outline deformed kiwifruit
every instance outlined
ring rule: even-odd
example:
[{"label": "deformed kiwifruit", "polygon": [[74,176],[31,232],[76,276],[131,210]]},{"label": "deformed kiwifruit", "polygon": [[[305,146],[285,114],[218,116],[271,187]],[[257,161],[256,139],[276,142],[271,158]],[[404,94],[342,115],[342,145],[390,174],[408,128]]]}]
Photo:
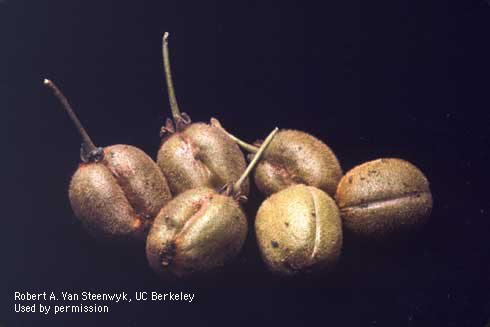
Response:
[{"label": "deformed kiwifruit", "polygon": [[[161,130],[162,143],[157,156],[157,162],[168,182],[172,193],[176,195],[186,190],[201,186],[205,186],[217,190],[225,184],[237,180],[246,169],[246,162],[243,154],[237,145],[224,134],[220,129],[205,123],[192,123],[188,115],[180,112],[175,95],[171,73],[168,49],[168,33],[165,33],[163,39],[163,56],[167,87],[173,119],[167,119],[166,124]],[[248,196],[249,188],[248,177],[242,184],[242,193]]]},{"label": "deformed kiwifruit", "polygon": [[[295,184],[303,184],[313,186],[322,190],[331,196],[334,196],[338,183],[342,176],[342,170],[338,161],[332,150],[324,143],[315,137],[305,132],[294,130],[281,130],[274,139],[265,152],[255,171],[254,178],[258,189],[267,196]],[[249,144],[237,138],[225,130],[217,119],[211,118],[211,124],[219,128],[244,149],[252,154],[257,152],[257,146]]]},{"label": "deformed kiwifruit", "polygon": [[257,213],[255,223],[256,236],[263,261],[272,272],[282,275],[291,276],[315,273],[333,268],[340,255],[342,246],[342,231],[340,215],[334,200],[323,191],[315,187],[302,184],[296,184],[288,187],[272,195],[263,202]]},{"label": "deformed kiwifruit", "polygon": [[97,238],[115,240],[140,240],[145,237],[155,216],[171,197],[170,191],[163,175],[154,161],[141,150],[133,146],[119,144],[105,147],[96,147],[76,116],[68,101],[53,82],[47,79],[43,82],[53,91],[77,128],[83,140],[81,151],[82,162],[72,177],[69,188],[69,197],[72,209],[77,217],[88,231]]},{"label": "deformed kiwifruit", "polygon": [[245,214],[240,205],[239,201],[244,199],[241,189],[241,185],[255,165],[277,130],[277,127],[268,137],[257,154],[256,158],[251,162],[238,181],[233,184],[227,183],[221,192],[203,186],[185,191],[174,198],[162,209],[156,218],[147,239],[146,252],[149,263],[153,270],[166,279],[175,279],[195,277],[211,271],[215,271],[237,256],[243,246],[247,232],[247,220]]},{"label": "deformed kiwifruit", "polygon": [[355,167],[346,173],[339,183],[336,194],[336,198],[346,230],[355,235],[365,238],[382,240],[394,236],[399,236],[418,228],[424,224],[430,215],[432,206],[432,198],[428,180],[420,170],[412,164],[404,160],[395,158],[384,158],[367,162]]}]

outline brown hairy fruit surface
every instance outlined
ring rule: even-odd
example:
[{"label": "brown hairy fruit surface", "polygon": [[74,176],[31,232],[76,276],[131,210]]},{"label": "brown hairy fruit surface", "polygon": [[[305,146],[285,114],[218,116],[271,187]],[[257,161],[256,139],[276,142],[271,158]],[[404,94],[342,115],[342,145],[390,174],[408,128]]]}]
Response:
[{"label": "brown hairy fruit surface", "polygon": [[260,251],[264,262],[272,272],[288,276],[306,273],[318,272],[324,269],[333,267],[341,253],[342,241],[342,229],[339,211],[333,199],[320,189],[302,184],[296,184],[288,187],[272,195],[263,202],[258,211],[255,223],[256,234]]},{"label": "brown hairy fruit surface", "polygon": [[104,148],[103,159],[99,162],[82,163],[71,179],[69,190],[70,203],[75,214],[90,233],[97,237],[107,239],[143,239],[146,234],[153,219],[166,202],[171,198],[170,191],[163,175],[154,161],[142,151],[135,147],[127,145],[112,145]]},{"label": "brown hairy fruit surface", "polygon": [[247,230],[247,221],[244,213],[237,202],[231,197],[219,194],[212,189],[205,187],[199,187],[182,193],[170,201],[160,212],[156,218],[147,238],[146,252],[148,261],[153,270],[163,277],[171,279],[180,278],[185,278],[215,270],[237,256],[245,241]]},{"label": "brown hairy fruit surface", "polygon": [[279,191],[291,185],[298,184],[304,184],[316,187],[333,196],[335,192],[337,185],[342,176],[342,171],[339,163],[336,157],[330,148],[321,141],[309,134],[300,131],[292,130],[281,130],[274,138],[270,145],[265,152],[262,159],[258,164],[255,171],[255,182],[259,190],[265,194],[269,195]]},{"label": "brown hairy fruit surface", "polygon": [[420,170],[410,163],[404,160],[392,158],[371,161],[360,165],[347,172],[338,185],[336,196],[345,228],[355,235],[375,239],[383,239],[390,236],[400,235],[424,224],[430,215],[432,204],[432,198],[427,179]]},{"label": "brown hairy fruit surface", "polygon": [[[216,127],[203,123],[192,123],[179,132],[175,132],[164,141],[158,152],[157,163],[168,181],[171,192],[176,195],[192,188],[204,186],[217,190],[221,189],[225,184],[237,181],[246,168],[245,158],[238,146]],[[249,189],[248,177],[241,187],[242,195],[248,195]]]}]

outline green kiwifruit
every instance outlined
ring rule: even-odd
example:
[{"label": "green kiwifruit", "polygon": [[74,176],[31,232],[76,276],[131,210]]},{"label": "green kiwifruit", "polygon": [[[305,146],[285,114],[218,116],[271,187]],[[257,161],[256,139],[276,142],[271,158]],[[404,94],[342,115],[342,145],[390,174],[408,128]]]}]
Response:
[{"label": "green kiwifruit", "polygon": [[241,249],[245,240],[247,231],[247,220],[238,200],[242,199],[241,185],[255,165],[277,130],[277,127],[268,137],[254,159],[249,165],[238,181],[231,188],[229,183],[224,194],[218,192],[207,187],[200,187],[185,191],[178,195],[165,206],[157,216],[148,236],[146,248],[147,258],[152,269],[164,278],[188,278],[197,276],[207,272],[214,271],[222,266],[237,256]]},{"label": "green kiwifruit", "polygon": [[[321,141],[313,136],[304,132],[293,130],[281,130],[274,139],[264,154],[262,159],[257,166],[254,176],[257,187],[264,195],[269,195],[284,189],[295,184],[303,184],[316,187],[333,196],[335,192],[337,185],[342,176],[342,171],[339,163],[335,155],[329,147]],[[257,151],[257,147],[253,145],[245,143],[224,130],[218,120],[211,118],[211,124],[219,128],[247,151],[253,153]]]},{"label": "green kiwifruit", "polygon": [[255,223],[256,235],[261,255],[263,260],[271,271],[282,275],[291,276],[306,273],[312,273],[333,267],[341,253],[342,241],[342,231],[340,215],[334,200],[323,191],[315,187],[302,184],[297,184],[288,187],[272,195],[263,202],[257,213]]},{"label": "green kiwifruit", "polygon": [[[174,121],[167,119],[166,126],[161,131],[162,143],[157,156],[157,162],[168,182],[172,193],[176,195],[186,190],[201,186],[205,186],[217,190],[223,185],[237,180],[244,171],[246,164],[244,156],[237,145],[226,136],[220,129],[205,123],[191,123],[188,114],[180,113],[175,94],[171,74],[168,50],[168,33],[165,33],[163,39],[163,53],[165,73],[170,104]],[[242,193],[248,196],[249,188],[248,177],[242,185]]]},{"label": "green kiwifruit", "polygon": [[147,239],[147,258],[153,270],[165,277],[186,277],[190,275],[197,274],[220,267],[233,258],[239,253],[243,245],[247,231],[247,221],[244,213],[239,204],[232,197],[220,194],[214,190],[206,187],[198,187],[184,192],[178,195],[163,208],[155,220]]},{"label": "green kiwifruit", "polygon": [[72,177],[69,188],[69,197],[72,209],[85,228],[93,235],[102,239],[114,239],[118,240],[141,239],[145,237],[154,218],[160,210],[171,198],[169,187],[162,173],[154,161],[140,149],[127,145],[114,145],[99,149],[95,146],[79,121],[67,100],[54,83],[49,80],[43,82],[54,91],[55,96],[59,99],[81,135],[83,140],[81,151],[82,162]]},{"label": "green kiwifruit", "polygon": [[336,199],[340,209],[345,228],[354,235],[374,239],[383,239],[389,236],[396,236],[412,230],[424,224],[430,215],[432,204],[432,198],[428,181],[421,171],[407,161],[393,158],[387,158],[370,161],[351,169],[340,181],[336,194]]}]

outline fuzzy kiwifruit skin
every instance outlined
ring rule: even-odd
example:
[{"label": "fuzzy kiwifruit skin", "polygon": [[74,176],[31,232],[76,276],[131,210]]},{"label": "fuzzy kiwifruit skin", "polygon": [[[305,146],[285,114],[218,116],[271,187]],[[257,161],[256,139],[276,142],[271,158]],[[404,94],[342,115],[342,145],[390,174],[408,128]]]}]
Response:
[{"label": "fuzzy kiwifruit skin", "polygon": [[338,183],[342,176],[342,171],[339,163],[335,155],[330,148],[321,141],[310,134],[295,130],[280,130],[276,135],[264,153],[262,159],[258,164],[255,170],[255,182],[259,190],[264,194],[269,195],[279,191],[291,185],[298,184],[304,184],[316,187],[324,191],[329,195],[334,196]]},{"label": "fuzzy kiwifruit skin", "polygon": [[89,232],[98,238],[114,240],[140,240],[144,238],[152,221],[160,210],[171,198],[170,190],[162,173],[154,161],[142,151],[135,147],[127,145],[112,145],[104,148],[103,159],[96,163],[82,163],[73,176],[69,188],[69,197],[72,208],[75,214]]},{"label": "fuzzy kiwifruit skin", "polygon": [[237,256],[243,246],[247,232],[247,221],[244,213],[240,206],[233,198],[219,194],[211,188],[201,187],[185,191],[170,201],[160,212],[156,218],[147,238],[146,251],[148,261],[153,270],[166,279],[186,279],[198,276],[211,271],[215,271]]},{"label": "fuzzy kiwifruit skin", "polygon": [[[237,181],[245,170],[246,166],[245,158],[239,147],[218,128],[204,123],[193,123],[180,132],[175,133],[163,141],[157,156],[157,163],[168,181],[172,194],[176,195],[193,188],[204,186],[217,190],[221,189],[225,184]],[[249,189],[248,177],[242,184],[241,191],[243,195],[248,195]]]},{"label": "fuzzy kiwifruit skin", "polygon": [[416,229],[423,225],[430,215],[432,206],[432,197],[428,181],[421,171],[413,165],[405,160],[393,158],[384,158],[364,163],[347,172],[340,182],[336,194],[336,200],[339,206],[345,228],[354,235],[369,239],[382,240],[387,238],[400,236]]},{"label": "fuzzy kiwifruit skin", "polygon": [[271,271],[280,275],[291,276],[307,273],[315,273],[334,266],[340,256],[342,244],[342,229],[339,211],[333,199],[320,189],[302,184],[296,184],[288,187],[272,195],[263,202],[258,211],[255,223],[256,234],[260,251],[263,260]]}]

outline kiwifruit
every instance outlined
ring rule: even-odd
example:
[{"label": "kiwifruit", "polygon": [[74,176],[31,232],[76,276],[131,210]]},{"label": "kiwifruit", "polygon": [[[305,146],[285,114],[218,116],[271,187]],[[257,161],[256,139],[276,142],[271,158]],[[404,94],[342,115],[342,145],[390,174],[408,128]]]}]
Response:
[{"label": "kiwifruit", "polygon": [[302,184],[296,184],[288,187],[272,195],[263,202],[257,213],[255,223],[256,235],[261,255],[268,268],[274,273],[287,276],[292,276],[319,272],[332,268],[340,256],[342,245],[342,231],[340,215],[334,200],[323,191],[315,187]]},{"label": "kiwifruit", "polygon": [[157,216],[148,236],[146,248],[147,258],[152,269],[163,277],[168,279],[189,278],[198,276],[216,270],[237,256],[243,246],[247,232],[247,219],[238,201],[246,199],[241,192],[241,184],[246,178],[277,131],[277,127],[268,137],[253,160],[237,182],[233,184],[228,183],[221,192],[203,186],[188,190],[178,195],[165,206]]},{"label": "kiwifruit", "polygon": [[415,229],[423,225],[430,215],[432,204],[432,198],[428,180],[420,170],[412,164],[402,159],[389,158],[370,161],[353,168],[341,180],[336,191],[336,200],[339,206],[344,225],[347,231],[362,238],[382,240],[391,236],[399,236]]},{"label": "kiwifruit", "polygon": [[[272,194],[295,184],[303,184],[313,186],[325,191],[329,195],[334,196],[338,182],[342,176],[342,171],[339,163],[335,155],[329,147],[321,141],[313,136],[304,132],[295,130],[281,130],[274,139],[264,154],[262,159],[257,166],[254,176],[256,185],[259,190],[266,195]],[[244,149],[252,154],[257,152],[257,146],[249,144],[237,138],[225,130],[217,119],[211,118],[211,124],[216,127],[219,128]]]},{"label": "kiwifruit", "polygon": [[[162,143],[157,156],[157,162],[168,182],[171,192],[176,195],[186,190],[201,186],[205,186],[217,190],[227,183],[237,180],[247,167],[244,156],[237,145],[224,134],[220,129],[205,123],[192,123],[188,115],[184,113],[181,114],[176,98],[171,73],[168,49],[168,33],[165,33],[163,39],[163,60],[170,105],[172,112],[173,120],[167,119],[166,124],[161,130]],[[248,195],[249,189],[249,183],[248,178],[243,182],[241,191],[244,195]]]},{"label": "kiwifruit", "polygon": [[45,79],[44,83],[53,91],[77,128],[82,138],[81,156],[82,162],[72,177],[69,188],[69,197],[72,209],[85,228],[97,238],[115,240],[136,240],[144,238],[155,216],[171,197],[170,190],[162,173],[154,161],[141,150],[133,146],[120,144],[104,147],[96,147],[76,116],[67,99],[52,81]]}]

